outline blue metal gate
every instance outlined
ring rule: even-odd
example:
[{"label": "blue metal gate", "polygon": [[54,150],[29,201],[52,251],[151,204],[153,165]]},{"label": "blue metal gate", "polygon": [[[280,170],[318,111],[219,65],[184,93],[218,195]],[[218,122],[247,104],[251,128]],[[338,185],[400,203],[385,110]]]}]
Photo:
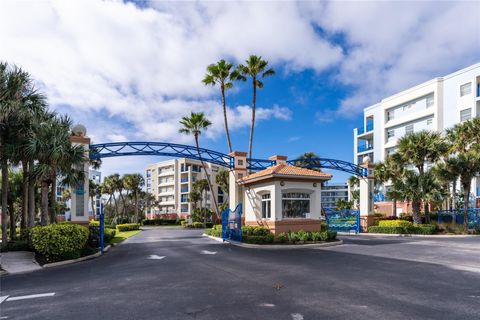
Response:
[{"label": "blue metal gate", "polygon": [[240,242],[242,241],[242,217],[241,219],[242,213],[242,204],[238,204],[236,208],[233,211],[228,208],[222,212],[222,240],[230,240]]},{"label": "blue metal gate", "polygon": [[[464,208],[459,209],[443,210],[438,210],[438,223],[452,223],[462,225],[464,224]],[[480,208],[468,208],[468,228],[473,230],[476,226],[480,227]]]},{"label": "blue metal gate", "polygon": [[360,231],[360,215],[359,210],[348,209],[342,210],[338,210],[326,209],[326,219],[329,229],[334,231],[341,232],[349,232],[354,231],[357,235]]}]

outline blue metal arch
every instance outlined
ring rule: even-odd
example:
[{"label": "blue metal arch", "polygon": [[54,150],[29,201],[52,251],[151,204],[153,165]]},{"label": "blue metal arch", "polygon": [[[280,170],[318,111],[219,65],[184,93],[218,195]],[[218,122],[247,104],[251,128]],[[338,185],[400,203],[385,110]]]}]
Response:
[{"label": "blue metal arch", "polygon": [[178,144],[158,142],[117,142],[113,143],[94,144],[90,145],[90,158],[94,159],[123,156],[142,155],[168,156],[173,157],[179,157],[200,160],[199,153],[203,161],[213,163],[222,166],[231,168],[233,165],[233,157],[222,153],[207,149],[201,148],[197,149],[195,146],[191,146]]},{"label": "blue metal arch", "polygon": [[[211,150],[202,148],[197,149],[195,146],[158,142],[116,142],[112,143],[94,144],[90,145],[90,159],[96,159],[122,156],[143,155],[150,155],[189,158],[190,159],[201,160],[229,168],[233,168],[233,157],[226,154]],[[337,170],[363,177],[367,175],[367,169],[349,162],[334,159],[320,158],[314,159],[299,159],[286,161],[288,164],[313,169],[320,169],[324,168]],[[255,171],[262,170],[275,165],[276,161],[263,159],[247,159],[247,169]]]}]

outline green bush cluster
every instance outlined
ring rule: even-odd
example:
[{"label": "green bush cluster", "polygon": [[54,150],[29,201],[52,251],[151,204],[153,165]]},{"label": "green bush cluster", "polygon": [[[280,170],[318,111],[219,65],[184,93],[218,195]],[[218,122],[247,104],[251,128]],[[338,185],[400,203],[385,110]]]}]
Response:
[{"label": "green bush cluster", "polygon": [[207,223],[199,222],[193,222],[192,224],[188,224],[188,222],[186,221],[182,221],[181,224],[184,228],[211,228],[213,227],[213,223],[211,222],[205,222]]},{"label": "green bush cluster", "polygon": [[380,220],[378,224],[379,227],[405,228],[409,228],[413,227],[413,223],[409,221],[403,220]]},{"label": "green bush cluster", "polygon": [[31,247],[28,240],[14,240],[16,241],[11,241],[7,242],[7,245],[3,247],[4,246],[1,247],[0,252],[13,251],[31,251],[32,248]]},{"label": "green bush cluster", "polygon": [[[368,228],[368,232],[371,233],[397,234],[418,234],[429,235],[434,234],[436,230],[436,226],[428,224],[416,225],[412,224],[407,226],[402,227],[398,226],[385,226],[381,225],[377,226],[371,226]],[[391,220],[394,221],[401,221],[399,220]]]},{"label": "green bush cluster", "polygon": [[117,231],[120,232],[131,231],[135,230],[139,230],[140,228],[140,224],[136,223],[127,223],[125,224],[118,224],[116,227]]},{"label": "green bush cluster", "polygon": [[222,237],[222,225],[220,224],[216,224],[218,225],[214,225],[212,228],[205,230],[205,234],[216,237]]},{"label": "green bush cluster", "polygon": [[39,226],[32,228],[31,239],[33,248],[39,253],[47,257],[69,259],[77,258],[81,256],[81,251],[87,243],[89,235],[89,231],[86,227],[75,224],[67,223],[63,223],[61,224],[53,224],[45,226]]},{"label": "green bush cluster", "polygon": [[109,243],[115,237],[116,233],[116,229],[109,228],[105,228],[104,231],[104,243]]},{"label": "green bush cluster", "polygon": [[259,226],[245,226],[243,227],[242,228],[242,242],[253,244],[264,244],[273,243],[274,239],[274,237],[273,233],[271,233],[270,229],[265,227]]},{"label": "green bush cluster", "polygon": [[291,244],[300,243],[311,242],[328,241],[332,241],[336,239],[337,233],[336,231],[332,231],[328,230],[325,231],[309,232],[301,230],[297,232],[280,233],[277,237],[277,242],[282,243],[293,243]]}]

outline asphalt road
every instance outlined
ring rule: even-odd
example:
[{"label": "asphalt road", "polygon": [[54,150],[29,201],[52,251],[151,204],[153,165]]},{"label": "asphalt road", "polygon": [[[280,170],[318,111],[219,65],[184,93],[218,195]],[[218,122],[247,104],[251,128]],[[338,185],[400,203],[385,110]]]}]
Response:
[{"label": "asphalt road", "polygon": [[[345,245],[325,249],[261,250],[237,247],[219,243],[201,236],[201,231],[195,230],[157,228],[142,232],[99,258],[71,265],[47,269],[27,274],[1,276],[0,319],[232,319],[390,319],[480,319],[480,266],[471,255],[475,254],[479,239],[449,240],[344,237]],[[444,258],[437,265],[436,257],[442,250]],[[24,297],[37,294],[46,294],[42,296]],[[422,253],[428,258],[422,259]]]}]

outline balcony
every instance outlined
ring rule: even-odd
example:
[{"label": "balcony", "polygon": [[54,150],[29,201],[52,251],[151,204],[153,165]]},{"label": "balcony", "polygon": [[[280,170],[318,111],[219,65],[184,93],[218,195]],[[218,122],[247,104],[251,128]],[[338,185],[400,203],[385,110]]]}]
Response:
[{"label": "balcony", "polygon": [[188,208],[181,208],[181,212],[184,213],[188,212]]},{"label": "balcony", "polygon": [[363,145],[359,145],[357,149],[358,154],[359,153],[364,152],[371,150],[373,150],[373,144],[365,144]]},{"label": "balcony", "polygon": [[188,198],[186,197],[182,197],[181,199],[181,203],[188,203]]},{"label": "balcony", "polygon": [[180,182],[181,180],[181,183],[188,182],[189,181],[188,177],[184,178],[181,178]]},{"label": "balcony", "polygon": [[367,126],[362,128],[363,127],[361,127],[357,129],[358,131],[358,135],[362,135],[369,132],[373,131],[374,127],[373,122],[369,122],[371,123],[367,123]]},{"label": "balcony", "polygon": [[189,192],[188,188],[181,188],[181,193],[188,193]]}]

